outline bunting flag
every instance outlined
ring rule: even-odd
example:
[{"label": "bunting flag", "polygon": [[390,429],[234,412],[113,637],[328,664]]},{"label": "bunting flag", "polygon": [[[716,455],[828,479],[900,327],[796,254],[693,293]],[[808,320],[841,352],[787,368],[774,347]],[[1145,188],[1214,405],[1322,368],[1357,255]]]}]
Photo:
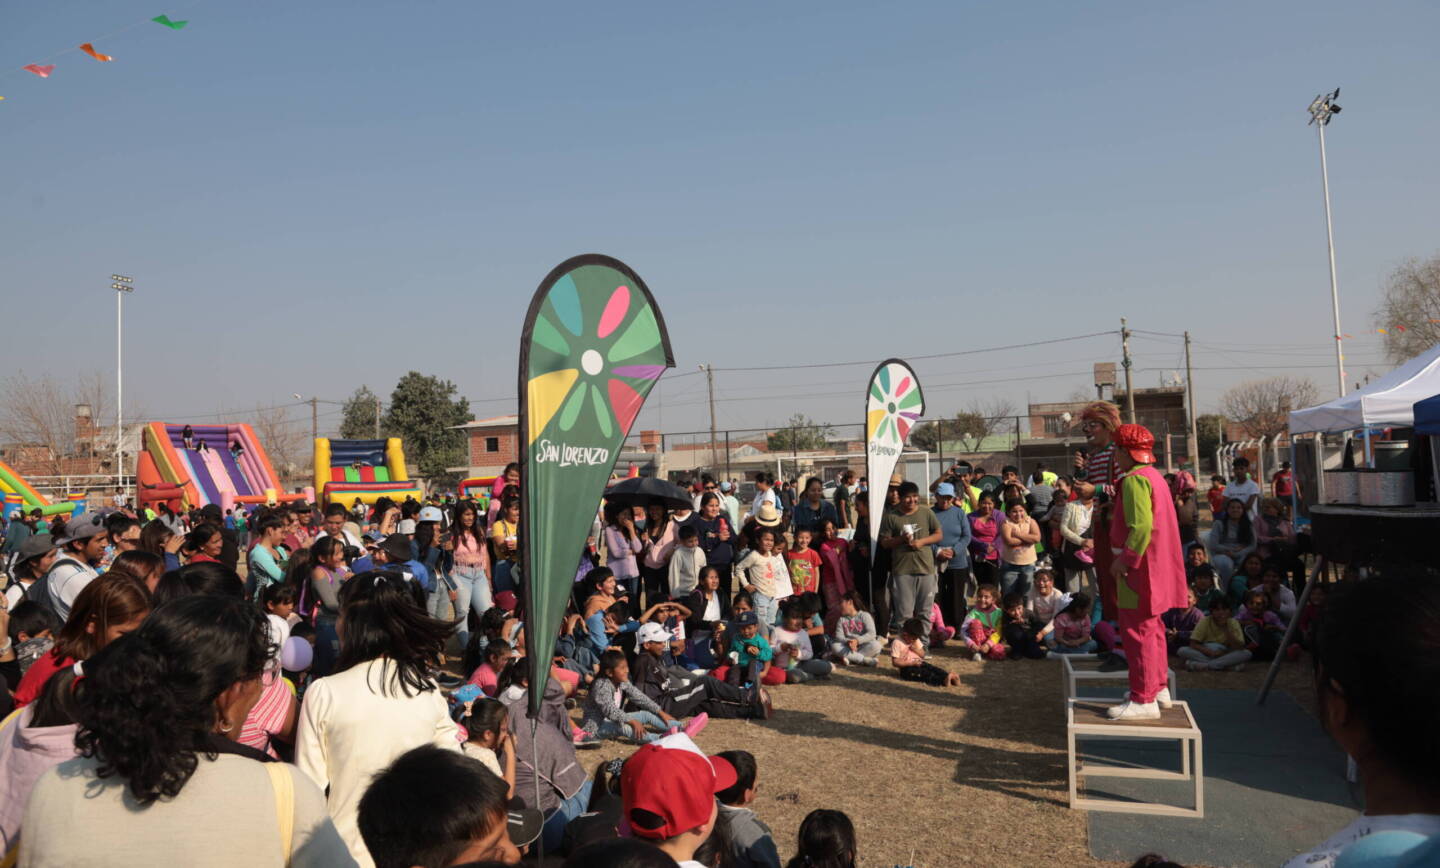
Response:
[{"label": "bunting flag", "polygon": [[188,21],[184,20],[176,21],[171,20],[167,15],[162,14],[151,19],[153,21],[174,30],[178,30],[183,28],[187,25]]},{"label": "bunting flag", "polygon": [[522,454],[521,520],[519,529],[527,653],[536,664],[530,676],[529,707],[532,718],[538,715],[561,618],[572,590],[576,569],[619,450],[654,383],[674,362],[664,321],[643,281],[623,262],[598,254],[587,254],[562,262],[545,278],[532,299],[520,338],[519,381],[520,432],[526,444]]},{"label": "bunting flag", "polygon": [[880,522],[885,507],[888,483],[905,445],[908,435],[925,412],[923,394],[917,377],[906,361],[891,358],[881,363],[870,378],[866,396],[866,471],[868,482],[869,521],[872,565],[876,554]]},{"label": "bunting flag", "polygon": [[33,64],[28,64],[21,68],[33,73],[41,78],[48,78],[55,68],[54,64],[45,65]]},{"label": "bunting flag", "polygon": [[98,61],[105,62],[113,61],[113,57],[109,55],[98,52],[94,47],[92,43],[87,42],[80,45],[79,49],[93,58]]}]

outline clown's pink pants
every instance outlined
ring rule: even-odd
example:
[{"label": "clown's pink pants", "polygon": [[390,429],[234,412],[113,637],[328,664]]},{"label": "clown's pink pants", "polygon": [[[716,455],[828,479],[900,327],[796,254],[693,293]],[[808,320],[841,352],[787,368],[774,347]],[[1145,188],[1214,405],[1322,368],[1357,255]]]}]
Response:
[{"label": "clown's pink pants", "polygon": [[1133,702],[1152,703],[1159,691],[1166,686],[1168,662],[1167,648],[1163,624],[1159,616],[1142,616],[1138,610],[1121,608],[1119,612],[1121,632],[1129,674],[1130,697]]}]

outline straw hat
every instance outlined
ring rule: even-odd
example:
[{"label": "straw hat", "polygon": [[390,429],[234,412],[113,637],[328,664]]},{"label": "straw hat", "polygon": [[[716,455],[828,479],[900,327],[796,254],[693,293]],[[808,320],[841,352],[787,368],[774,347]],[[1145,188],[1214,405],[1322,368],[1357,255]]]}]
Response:
[{"label": "straw hat", "polygon": [[774,527],[779,525],[781,521],[781,517],[779,512],[773,503],[766,502],[761,504],[760,508],[754,516],[757,524],[763,527]]}]

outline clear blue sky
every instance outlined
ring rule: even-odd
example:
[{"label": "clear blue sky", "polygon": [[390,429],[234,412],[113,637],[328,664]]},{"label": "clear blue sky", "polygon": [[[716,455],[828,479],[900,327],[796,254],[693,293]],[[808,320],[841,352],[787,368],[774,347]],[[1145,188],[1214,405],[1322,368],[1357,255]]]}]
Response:
[{"label": "clear blue sky", "polygon": [[[797,410],[824,421],[858,421],[862,381],[879,358],[951,352],[1113,330],[1123,314],[1140,330],[1194,333],[1201,411],[1238,380],[1277,372],[1311,375],[1327,396],[1334,387],[1317,147],[1304,110],[1313,94],[1340,84],[1345,111],[1328,130],[1344,330],[1352,334],[1350,376],[1385,370],[1371,318],[1382,279],[1399,261],[1440,251],[1434,3],[976,4],[937,2],[506,4],[491,2],[198,2],[166,8],[159,0],[9,4],[0,21],[0,194],[0,341],[8,367],[58,376],[114,368],[113,270],[134,275],[139,290],[127,302],[127,394],[152,417],[172,419],[290,401],[293,392],[339,400],[363,382],[384,393],[409,368],[453,379],[484,417],[513,408],[518,330],[530,295],[552,265],[594,250],[623,258],[647,280],[668,320],[680,375],[707,361],[723,368],[772,366],[770,373],[717,373],[722,428],[778,423]],[[990,394],[1055,401],[1088,388],[1091,362],[1118,359],[1118,338],[1111,337],[918,362],[933,417]],[[662,380],[638,426],[692,431],[706,425],[702,376]],[[1180,365],[1178,340],[1137,339],[1138,386]],[[71,50],[46,81],[17,68],[140,21],[96,47],[117,59],[104,65]],[[178,33],[145,21],[161,11],[191,23]]]}]

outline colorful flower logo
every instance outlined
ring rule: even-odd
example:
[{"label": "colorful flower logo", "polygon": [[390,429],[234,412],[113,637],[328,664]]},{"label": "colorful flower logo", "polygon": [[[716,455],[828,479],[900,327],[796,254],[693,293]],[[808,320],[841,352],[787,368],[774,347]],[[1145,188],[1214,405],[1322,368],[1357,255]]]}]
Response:
[{"label": "colorful flower logo", "polygon": [[886,442],[893,445],[903,445],[909,432],[924,412],[923,396],[913,373],[903,363],[891,362],[881,366],[871,380],[867,405],[867,440]]},{"label": "colorful flower logo", "polygon": [[554,420],[559,432],[575,433],[578,426],[606,438],[626,436],[650,388],[670,363],[662,328],[647,295],[619,270],[603,265],[582,265],[556,279],[535,319],[531,337],[528,386],[529,442],[533,444]]}]

